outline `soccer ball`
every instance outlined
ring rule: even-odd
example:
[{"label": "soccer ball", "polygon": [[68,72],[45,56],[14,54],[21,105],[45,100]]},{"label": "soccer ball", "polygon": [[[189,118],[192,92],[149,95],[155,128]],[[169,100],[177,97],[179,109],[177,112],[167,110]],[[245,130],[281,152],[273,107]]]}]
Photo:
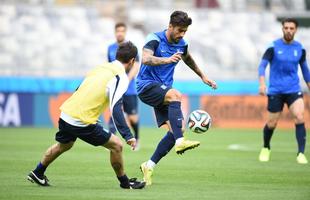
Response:
[{"label": "soccer ball", "polygon": [[209,114],[205,111],[201,110],[194,110],[189,116],[188,123],[188,128],[193,132],[200,134],[206,132],[211,126],[211,118]]}]

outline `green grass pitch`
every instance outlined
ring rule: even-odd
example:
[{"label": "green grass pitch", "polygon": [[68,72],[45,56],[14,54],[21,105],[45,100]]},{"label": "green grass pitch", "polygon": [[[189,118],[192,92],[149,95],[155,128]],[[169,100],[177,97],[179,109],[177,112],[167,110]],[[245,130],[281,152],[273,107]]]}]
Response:
[{"label": "green grass pitch", "polygon": [[[296,144],[294,130],[277,130],[273,138],[271,159],[269,163],[258,163],[258,154],[261,147],[261,130],[249,129],[226,129],[212,128],[207,134],[199,135],[187,132],[187,138],[201,140],[201,146],[182,155],[177,155],[173,150],[165,157],[155,169],[152,186],[142,190],[123,190],[119,188],[118,182],[110,165],[108,151],[100,147],[95,148],[79,140],[72,149],[61,156],[49,167],[46,174],[53,186],[46,188],[40,187],[26,180],[26,176],[35,166],[48,146],[54,143],[54,136],[56,129],[42,128],[0,128],[0,200],[17,200],[21,199],[30,200],[49,200],[112,199],[136,200],[141,199],[153,200],[191,199],[226,200],[224,199],[253,200],[259,199],[304,200],[310,199],[310,165],[297,165],[296,160]],[[141,149],[137,152],[132,152],[127,144],[124,149],[125,167],[128,176],[142,178],[139,169],[139,165],[148,159],[165,131],[153,128],[141,128]]]}]

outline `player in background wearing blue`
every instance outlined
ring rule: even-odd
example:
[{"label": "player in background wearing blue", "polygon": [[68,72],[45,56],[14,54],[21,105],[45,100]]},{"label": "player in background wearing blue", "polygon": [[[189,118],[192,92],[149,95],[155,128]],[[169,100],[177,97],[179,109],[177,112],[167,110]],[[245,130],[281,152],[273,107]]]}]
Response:
[{"label": "player in background wearing blue", "polygon": [[[264,145],[260,153],[259,158],[260,162],[266,162],[270,160],[270,141],[283,109],[284,104],[287,104],[288,108],[294,119],[296,135],[296,139],[298,144],[297,162],[301,164],[307,164],[308,162],[304,154],[306,141],[306,131],[304,121],[304,106],[303,95],[299,84],[298,69],[298,65],[300,65],[303,77],[309,89],[310,89],[310,74],[306,59],[306,51],[302,45],[302,44],[294,40],[294,36],[297,30],[298,23],[295,19],[287,18],[282,23],[283,38],[273,41],[264,54],[258,69],[259,73],[259,91],[260,95],[268,95],[268,117],[267,122],[263,130],[263,137]],[[269,62],[270,64],[270,73],[268,90],[266,93],[265,74],[265,69]]]},{"label": "player in background wearing blue", "polygon": [[106,63],[91,70],[78,88],[60,107],[61,113],[59,120],[59,130],[56,134],[55,138],[57,143],[48,148],[42,159],[34,170],[30,172],[27,178],[30,181],[36,183],[41,186],[49,186],[47,177],[44,175],[47,168],[58,156],[72,148],[77,138],[78,138],[94,146],[102,146],[110,150],[110,162],[120,183],[120,187],[126,189],[140,189],[145,186],[145,182],[140,182],[135,179],[130,179],[125,175],[122,153],[122,141],[116,136],[105,130],[101,125],[97,123],[99,117],[105,108],[110,107],[113,118],[118,130],[128,145],[134,148],[136,143],[125,120],[121,101],[122,96],[126,90],[129,82],[126,73],[134,64],[137,53],[137,48],[131,42],[127,42],[120,45],[116,54],[116,60],[111,63]]},{"label": "player in background wearing blue", "polygon": [[[138,105],[138,100],[136,88],[136,83],[135,78],[139,70],[139,57],[138,54],[135,60],[136,61],[134,65],[127,74],[130,82],[127,90],[123,96],[123,107],[124,111],[126,114],[126,120],[128,124],[133,130],[135,138],[137,142],[137,144],[135,150],[139,150],[139,128]],[[119,45],[120,44],[125,42],[126,33],[127,31],[127,27],[125,23],[120,22],[115,25],[115,34],[116,42],[108,46],[108,61],[111,62],[115,60],[116,58],[116,52]],[[116,130],[112,118],[110,118],[109,123],[109,131],[114,134],[115,134]]]},{"label": "player in background wearing blue", "polygon": [[199,69],[188,50],[188,44],[183,38],[189,26],[192,22],[191,18],[184,11],[176,11],[171,14],[168,29],[156,33],[152,33],[147,36],[147,40],[143,50],[141,67],[137,77],[137,89],[139,98],[145,103],[153,107],[155,112],[158,127],[164,126],[169,130],[159,143],[155,151],[149,160],[141,164],[140,168],[142,172],[147,185],[151,185],[153,170],[156,164],[175,146],[175,150],[177,154],[181,154],[188,150],[196,147],[200,145],[200,141],[192,141],[184,139],[183,135],[184,129],[183,117],[181,109],[181,93],[177,90],[172,88],[174,69],[178,62],[182,59],[188,67],[192,69],[202,80],[206,84],[214,89],[218,88],[216,84],[213,80],[208,79],[206,75]]}]

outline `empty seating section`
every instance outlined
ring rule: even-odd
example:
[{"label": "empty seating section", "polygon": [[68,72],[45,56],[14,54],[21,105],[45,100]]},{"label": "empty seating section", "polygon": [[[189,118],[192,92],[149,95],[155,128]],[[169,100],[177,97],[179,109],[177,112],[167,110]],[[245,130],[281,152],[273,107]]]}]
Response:
[{"label": "empty seating section", "polygon": [[[76,77],[81,77],[91,68],[105,61],[107,45],[114,41],[114,27],[115,19],[101,16],[95,7],[67,6],[5,4],[0,6],[0,76]],[[276,20],[276,16],[269,12],[239,12],[218,10],[201,10],[189,11],[189,15],[193,18],[193,23],[185,37],[189,42],[189,48],[197,62],[208,74],[216,79],[228,80],[232,79],[245,80],[253,80],[257,78],[257,67],[264,50],[271,41],[282,36],[280,23]],[[168,23],[170,10],[159,11],[154,9],[145,10],[140,8],[130,9],[128,20],[132,24],[140,24],[143,30],[129,26],[128,39],[132,40],[141,50],[147,33],[164,29]],[[300,28],[296,39],[302,41],[306,49],[310,52],[310,29]],[[182,64],[176,70],[175,79],[198,79],[193,73],[185,73],[190,70]]]}]

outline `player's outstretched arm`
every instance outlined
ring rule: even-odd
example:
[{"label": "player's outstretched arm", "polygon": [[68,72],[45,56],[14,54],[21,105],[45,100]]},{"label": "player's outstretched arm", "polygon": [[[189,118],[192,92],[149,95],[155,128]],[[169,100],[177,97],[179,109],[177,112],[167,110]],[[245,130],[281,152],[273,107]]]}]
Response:
[{"label": "player's outstretched arm", "polygon": [[117,129],[121,135],[126,141],[126,143],[132,147],[134,151],[134,149],[136,145],[136,141],[132,134],[126,122],[122,108],[122,98],[115,103],[115,104],[112,110],[112,114],[113,120]]},{"label": "player's outstretched arm", "polygon": [[134,149],[136,145],[136,141],[131,132],[127,124],[125,119],[124,114],[122,107],[122,97],[125,92],[127,89],[128,83],[128,79],[127,74],[123,73],[123,74],[118,75],[113,79],[111,79],[107,86],[109,89],[108,96],[109,94],[110,108],[110,112],[111,110],[113,120],[118,131],[121,135],[126,141],[128,145],[129,145]]},{"label": "player's outstretched arm", "polygon": [[146,65],[152,66],[156,66],[164,64],[168,64],[170,63],[177,62],[182,59],[180,53],[176,53],[174,54],[170,57],[158,57],[154,56],[154,51],[146,48],[143,48],[142,57],[142,63]]},{"label": "player's outstretched arm", "polygon": [[214,89],[217,89],[217,86],[216,82],[212,80],[207,78],[207,77],[200,69],[197,65],[196,63],[190,54],[190,53],[185,54],[187,55],[182,55],[182,58],[186,65],[190,67],[202,80],[204,83],[208,85]]}]

